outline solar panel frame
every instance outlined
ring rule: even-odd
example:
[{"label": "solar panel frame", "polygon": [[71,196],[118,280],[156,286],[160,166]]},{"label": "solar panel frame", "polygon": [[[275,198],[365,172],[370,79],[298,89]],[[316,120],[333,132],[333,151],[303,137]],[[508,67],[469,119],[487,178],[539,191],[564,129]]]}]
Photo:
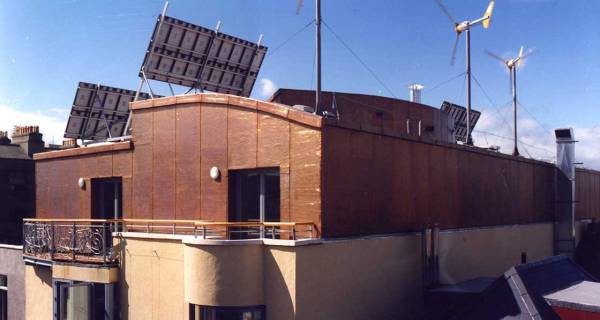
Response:
[{"label": "solar panel frame", "polygon": [[159,14],[140,72],[140,77],[144,76],[150,80],[155,80],[183,86],[216,92],[249,97],[267,51],[267,47],[252,42],[164,15],[163,20]]},{"label": "solar panel frame", "polygon": [[[136,91],[83,82],[79,82],[65,130],[64,138],[80,139],[85,140],[103,140],[112,137],[122,136],[130,113],[129,106],[129,102],[134,101]],[[146,93],[140,93],[138,100],[150,99],[150,95]],[[108,131],[110,127],[110,136]]]},{"label": "solar panel frame", "polygon": [[[444,100],[440,108],[442,111],[446,112],[454,119],[455,133],[456,141],[461,141],[466,142],[467,136],[466,113],[467,109],[464,107]],[[470,132],[472,132],[482,112],[472,109],[470,111]]]}]

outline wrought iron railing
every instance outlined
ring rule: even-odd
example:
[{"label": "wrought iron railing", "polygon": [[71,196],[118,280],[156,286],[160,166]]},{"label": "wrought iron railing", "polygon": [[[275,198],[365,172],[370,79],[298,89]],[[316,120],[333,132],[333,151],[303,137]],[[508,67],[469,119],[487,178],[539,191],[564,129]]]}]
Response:
[{"label": "wrought iron railing", "polygon": [[23,232],[24,238],[23,251],[24,255],[31,256],[45,260],[72,261],[101,264],[108,264],[115,263],[118,258],[118,250],[115,249],[112,233],[117,224],[101,220],[96,221],[90,220],[60,220],[46,221],[25,221],[23,225]]},{"label": "wrought iron railing", "polygon": [[207,240],[226,240],[259,239],[263,238],[285,240],[313,239],[319,235],[314,224],[310,222],[213,222],[191,220],[176,220],[110,219],[106,220],[90,219],[24,219],[23,230],[24,239],[23,250],[24,255],[44,260],[65,261],[100,264],[114,264],[118,262],[121,241],[119,237],[114,237],[114,232],[128,232],[185,235]]}]

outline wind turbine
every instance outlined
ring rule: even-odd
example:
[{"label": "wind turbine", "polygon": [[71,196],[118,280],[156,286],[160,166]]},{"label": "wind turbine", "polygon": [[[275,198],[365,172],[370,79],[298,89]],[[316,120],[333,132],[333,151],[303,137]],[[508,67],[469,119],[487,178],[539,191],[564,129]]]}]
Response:
[{"label": "wind turbine", "polygon": [[466,144],[472,145],[470,122],[471,100],[471,74],[470,51],[470,29],[475,26],[482,24],[485,29],[488,28],[491,21],[492,12],[494,7],[494,1],[491,0],[483,16],[480,18],[470,21],[457,22],[440,0],[435,0],[438,5],[454,25],[454,30],[456,33],[456,37],[452,51],[451,64],[454,64],[458,42],[461,34],[464,32],[466,33],[466,59],[467,93],[467,101],[466,127],[467,131],[466,136]]},{"label": "wind turbine", "polygon": [[493,58],[498,60],[502,62],[508,69],[510,73],[511,86],[513,107],[513,135],[514,141],[513,156],[519,156],[519,153],[517,143],[518,142],[517,135],[517,106],[516,71],[520,65],[522,60],[528,56],[533,53],[533,50],[528,50],[527,54],[523,54],[523,46],[521,46],[519,53],[517,57],[512,59],[504,59],[493,53],[487,50],[484,51]]}]

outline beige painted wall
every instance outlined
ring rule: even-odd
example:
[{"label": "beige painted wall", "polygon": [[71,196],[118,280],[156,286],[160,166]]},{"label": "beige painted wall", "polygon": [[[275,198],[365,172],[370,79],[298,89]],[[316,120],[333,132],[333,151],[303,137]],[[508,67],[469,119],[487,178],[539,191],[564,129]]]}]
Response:
[{"label": "beige painted wall", "polygon": [[263,277],[264,273],[263,266],[263,244],[241,245],[202,245],[184,244],[184,271],[185,295],[186,301],[197,305],[220,306],[248,306],[264,304]]},{"label": "beige painted wall", "polygon": [[25,268],[25,295],[26,293],[25,309],[26,319],[52,319],[53,315],[53,306],[52,273],[50,267],[46,267],[26,265]]},{"label": "beige painted wall", "polygon": [[296,300],[296,247],[265,246],[264,256],[264,266],[265,274],[264,281],[265,303],[267,307],[267,317],[270,319],[280,319],[285,320],[294,319],[296,308],[295,304]]},{"label": "beige painted wall", "polygon": [[440,279],[442,283],[452,284],[472,278],[485,276],[494,277],[498,276],[514,265],[521,263],[521,252],[526,252],[528,261],[534,261],[553,255],[553,226],[550,222],[542,224],[533,224],[457,230],[449,230],[440,232],[440,249],[439,253]]},{"label": "beige painted wall", "polygon": [[377,237],[345,241],[331,241],[321,245],[297,247],[296,290],[296,319],[403,319],[418,318],[422,305],[421,282],[421,262],[420,237],[415,235]]},{"label": "beige painted wall", "polygon": [[149,239],[145,240],[128,238],[124,240],[124,260],[120,271],[121,307],[123,311],[123,319],[135,320],[140,319],[188,319],[188,306],[184,298],[183,273],[183,246],[180,240]]},{"label": "beige painted wall", "polygon": [[[349,239],[326,240],[321,243],[301,246],[288,246],[256,244],[240,245],[218,245],[182,244],[182,238],[154,239],[124,238],[123,260],[119,276],[123,319],[188,319],[188,303],[215,305],[248,305],[265,304],[269,319],[404,319],[419,318],[422,309],[421,240],[418,233]],[[440,275],[443,283],[453,283],[480,276],[498,276],[515,264],[520,263],[521,252],[526,252],[529,262],[552,255],[552,223],[442,231],[440,235]],[[47,268],[26,266],[27,319],[45,319],[51,317],[52,307],[51,270]]]},{"label": "beige painted wall", "polygon": [[119,269],[115,267],[106,267],[90,266],[88,267],[79,265],[59,264],[54,264],[52,267],[52,277],[55,278],[77,281],[100,283],[114,283],[118,281],[118,275]]}]

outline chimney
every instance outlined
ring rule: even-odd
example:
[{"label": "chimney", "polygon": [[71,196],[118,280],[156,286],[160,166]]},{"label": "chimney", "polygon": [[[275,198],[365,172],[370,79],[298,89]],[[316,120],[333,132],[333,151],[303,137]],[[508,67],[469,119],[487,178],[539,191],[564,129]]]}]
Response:
[{"label": "chimney", "polygon": [[555,254],[564,254],[572,258],[575,250],[575,230],[574,226],[575,212],[575,154],[574,150],[575,144],[574,134],[572,128],[567,128],[563,129],[556,129],[555,134],[557,146],[556,177],[556,213],[554,227],[554,246]]},{"label": "chimney", "polygon": [[35,153],[43,152],[44,147],[44,142],[42,139],[42,134],[39,133],[39,126],[15,126],[12,136],[12,143],[19,145],[22,150],[30,157]]},{"label": "chimney", "polygon": [[424,86],[420,84],[415,83],[408,86],[408,87],[410,95],[410,101],[413,102],[417,103],[421,103],[421,91],[424,87]]},{"label": "chimney", "polygon": [[76,139],[64,139],[60,148],[63,149],[75,148],[78,147]]},{"label": "chimney", "polygon": [[8,136],[8,132],[6,131],[0,131],[0,145],[7,145],[11,144],[11,141],[9,137]]}]

